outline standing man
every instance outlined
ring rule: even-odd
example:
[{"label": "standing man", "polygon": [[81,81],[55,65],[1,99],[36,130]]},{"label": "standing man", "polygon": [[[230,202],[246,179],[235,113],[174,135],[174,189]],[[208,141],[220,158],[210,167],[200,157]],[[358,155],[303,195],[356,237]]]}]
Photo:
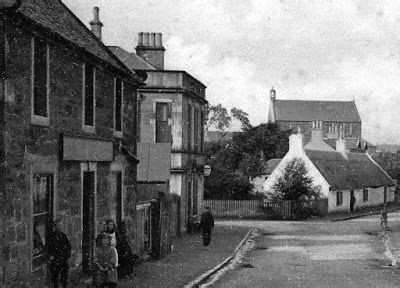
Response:
[{"label": "standing man", "polygon": [[68,260],[71,256],[71,245],[66,234],[62,232],[61,227],[61,220],[54,220],[53,226],[53,230],[49,238],[48,247],[48,252],[50,259],[50,267],[51,281],[55,288],[58,288],[59,279],[63,287],[67,287],[68,281],[68,271],[69,267],[68,264]]},{"label": "standing man", "polygon": [[212,228],[214,227],[214,222],[213,215],[212,215],[210,207],[205,207],[205,211],[201,214],[200,228],[202,229],[203,243],[204,246],[208,246],[210,244]]}]

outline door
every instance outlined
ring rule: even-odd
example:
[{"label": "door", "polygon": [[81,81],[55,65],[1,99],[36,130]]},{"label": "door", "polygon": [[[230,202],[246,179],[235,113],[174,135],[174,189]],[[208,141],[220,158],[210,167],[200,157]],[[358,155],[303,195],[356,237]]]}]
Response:
[{"label": "door", "polygon": [[355,201],[356,201],[354,194],[354,190],[351,190],[350,193],[350,212],[353,212],[354,210]]},{"label": "door", "polygon": [[93,170],[89,172],[83,172],[83,207],[82,224],[83,224],[82,231],[82,266],[83,272],[87,272],[91,270],[92,266],[93,256],[94,253],[95,227],[95,173]]},{"label": "door", "polygon": [[110,214],[111,218],[116,221],[118,227],[122,220],[122,211],[123,207],[122,200],[123,198],[122,171],[115,171],[117,172],[112,172],[112,185],[110,201],[110,210],[111,208]]}]

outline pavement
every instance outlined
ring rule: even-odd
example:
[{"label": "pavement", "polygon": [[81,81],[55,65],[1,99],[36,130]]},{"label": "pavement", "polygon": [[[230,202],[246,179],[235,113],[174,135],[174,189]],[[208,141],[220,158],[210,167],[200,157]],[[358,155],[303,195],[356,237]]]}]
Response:
[{"label": "pavement", "polygon": [[135,267],[133,275],[126,279],[120,280],[119,287],[182,287],[216,266],[232,255],[239,244],[248,233],[249,228],[245,226],[236,226],[225,223],[216,222],[213,232],[210,246],[206,247],[202,245],[201,233],[191,234],[186,234],[172,242],[175,249],[166,257],[160,260],[151,260],[140,264]]},{"label": "pavement", "polygon": [[209,285],[205,283],[204,287],[399,287],[400,279],[400,271],[392,263],[388,249],[387,241],[390,240],[390,248],[392,255],[397,255],[400,250],[400,213],[389,213],[389,231],[383,231],[380,226],[380,215],[374,215],[350,220],[336,222],[316,220],[303,222],[287,221],[230,221],[231,225],[256,229],[260,230],[260,234],[255,240],[256,246],[242,258],[235,268],[231,270]]}]

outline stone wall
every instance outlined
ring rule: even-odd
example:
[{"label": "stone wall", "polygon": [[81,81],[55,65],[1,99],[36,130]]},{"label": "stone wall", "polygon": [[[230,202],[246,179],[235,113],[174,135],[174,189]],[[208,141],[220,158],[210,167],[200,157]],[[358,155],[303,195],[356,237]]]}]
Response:
[{"label": "stone wall", "polygon": [[[94,134],[87,134],[82,129],[82,83],[83,63],[88,62],[94,65],[98,64],[95,59],[88,57],[51,40],[44,38],[49,44],[50,66],[49,126],[31,125],[31,34],[27,30],[6,24],[6,41],[0,51],[6,51],[6,79],[1,83],[6,93],[1,99],[0,123],[3,130],[0,139],[1,157],[2,169],[0,175],[1,195],[3,200],[1,223],[3,236],[1,250],[0,270],[6,269],[6,283],[19,283],[28,282],[31,277],[37,279],[46,275],[42,270],[31,274],[32,228],[32,201],[31,189],[32,173],[52,173],[54,177],[53,193],[54,197],[54,218],[59,217],[63,218],[63,229],[68,236],[72,245],[72,256],[70,263],[72,269],[80,267],[81,259],[82,226],[81,163],[76,161],[63,161],[60,153],[62,134],[66,133],[78,136],[114,141],[114,158],[124,158],[126,162],[124,182],[125,186],[124,213],[128,223],[128,229],[133,230],[133,222],[135,217],[136,185],[136,167],[119,148],[123,144],[132,154],[136,154],[136,87],[132,84],[124,82],[124,106],[123,117],[124,133],[121,139],[113,138],[113,113],[114,77],[119,77],[97,65],[96,70],[96,130]],[[97,216],[95,225],[101,230],[101,222],[110,215],[110,200],[107,196],[110,188],[109,179],[111,172],[111,162],[97,162]]]}]

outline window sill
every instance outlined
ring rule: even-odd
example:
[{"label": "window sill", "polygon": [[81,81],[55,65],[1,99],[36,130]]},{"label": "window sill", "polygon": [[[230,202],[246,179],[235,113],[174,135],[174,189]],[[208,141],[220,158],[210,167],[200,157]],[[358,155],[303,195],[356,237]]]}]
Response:
[{"label": "window sill", "polygon": [[82,128],[83,131],[87,133],[92,133],[93,135],[96,131],[95,126],[93,126],[83,125]]},{"label": "window sill", "polygon": [[31,118],[31,124],[33,124],[43,126],[49,126],[49,117],[45,117],[37,115],[32,115]]}]

